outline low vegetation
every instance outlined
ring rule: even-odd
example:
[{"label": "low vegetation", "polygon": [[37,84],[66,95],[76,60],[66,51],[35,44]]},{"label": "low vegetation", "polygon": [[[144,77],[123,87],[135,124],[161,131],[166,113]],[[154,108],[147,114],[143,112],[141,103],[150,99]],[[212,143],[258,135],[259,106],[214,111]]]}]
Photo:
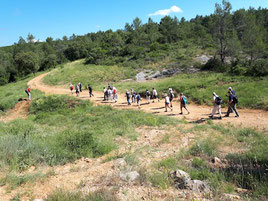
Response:
[{"label": "low vegetation", "polygon": [[65,96],[46,96],[34,100],[32,103],[28,120],[15,120],[7,124],[0,123],[0,162],[2,166],[7,166],[11,169],[19,170],[23,170],[33,165],[43,164],[54,165],[61,164],[78,159],[82,157],[97,157],[110,152],[112,150],[117,148],[117,144],[113,141],[116,136],[126,136],[132,139],[136,132],[135,128],[143,125],[152,126],[160,126],[166,124],[173,124],[177,122],[173,118],[160,117],[136,111],[121,110],[119,111],[107,106],[92,106],[92,103]]},{"label": "low vegetation", "polygon": [[73,83],[74,85],[81,81],[84,85],[85,88],[89,82],[93,87],[99,86],[97,88],[101,88],[99,85],[103,83],[107,83],[105,85],[110,82],[117,82],[121,80],[131,78],[135,75],[135,71],[130,68],[126,68],[115,66],[105,66],[89,64],[88,65],[84,64],[84,60],[80,60],[75,62],[66,64],[63,68],[59,68],[44,78],[45,83],[52,85],[64,85],[68,86],[68,84]]}]

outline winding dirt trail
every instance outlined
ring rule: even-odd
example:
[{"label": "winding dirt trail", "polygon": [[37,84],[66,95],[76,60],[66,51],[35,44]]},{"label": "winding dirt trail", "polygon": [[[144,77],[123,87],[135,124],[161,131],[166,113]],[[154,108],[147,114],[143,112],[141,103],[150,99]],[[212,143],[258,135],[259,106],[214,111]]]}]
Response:
[{"label": "winding dirt trail", "polygon": [[[179,107],[179,103],[175,101],[173,104],[173,111],[164,112],[164,99],[158,102],[147,104],[145,100],[142,100],[140,110],[150,113],[154,114],[170,116],[180,119],[185,119],[189,122],[194,122],[198,121],[202,119],[208,119],[208,115],[211,113],[212,107],[195,105],[193,104],[188,105],[188,109],[192,112],[188,115],[179,115],[180,110]],[[241,127],[253,128],[257,129],[261,131],[268,131],[268,111],[248,109],[238,109],[240,117],[236,119],[232,113],[229,118],[223,118],[223,120],[214,120],[215,123],[230,123],[236,126]],[[82,99],[86,99],[91,101],[96,104],[101,105],[110,105],[115,108],[120,109],[133,109],[138,110],[138,107],[135,103],[128,107],[126,100],[125,95],[121,93],[118,94],[118,102],[116,103],[109,101],[103,101],[103,92],[94,91],[94,97],[89,98],[88,91],[83,91],[78,98]],[[49,73],[45,73],[40,75],[28,82],[28,85],[33,89],[37,89],[42,91],[46,94],[64,94],[72,96],[75,96],[75,94],[71,94],[68,86],[48,86],[41,80]],[[225,108],[221,111],[225,112],[228,108]]]}]

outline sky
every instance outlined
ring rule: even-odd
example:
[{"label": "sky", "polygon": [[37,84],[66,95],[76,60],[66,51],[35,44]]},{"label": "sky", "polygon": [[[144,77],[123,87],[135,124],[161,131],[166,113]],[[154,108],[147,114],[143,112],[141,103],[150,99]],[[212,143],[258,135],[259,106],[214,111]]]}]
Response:
[{"label": "sky", "polygon": [[[179,18],[183,17],[188,20],[198,15],[208,15],[214,12],[215,2],[221,3],[221,0],[0,0],[0,47],[11,45],[18,41],[21,35],[25,40],[30,32],[35,38],[44,41],[48,37],[55,39],[65,36],[69,37],[73,34],[78,35],[83,35],[91,32],[104,31],[110,29],[115,30],[124,28],[126,22],[131,23],[135,17],[139,17],[145,24],[150,16],[156,23],[166,15],[175,16]],[[250,6],[256,8],[260,7],[264,8],[268,8],[268,0],[229,0],[234,10],[242,8],[248,9]]]}]

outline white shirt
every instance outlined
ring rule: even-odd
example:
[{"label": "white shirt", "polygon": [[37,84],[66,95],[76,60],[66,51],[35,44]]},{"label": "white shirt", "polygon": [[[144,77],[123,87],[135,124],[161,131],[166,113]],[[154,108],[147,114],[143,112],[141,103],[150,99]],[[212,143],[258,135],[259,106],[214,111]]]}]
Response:
[{"label": "white shirt", "polygon": [[169,103],[170,101],[168,96],[166,96],[165,99],[165,103]]}]

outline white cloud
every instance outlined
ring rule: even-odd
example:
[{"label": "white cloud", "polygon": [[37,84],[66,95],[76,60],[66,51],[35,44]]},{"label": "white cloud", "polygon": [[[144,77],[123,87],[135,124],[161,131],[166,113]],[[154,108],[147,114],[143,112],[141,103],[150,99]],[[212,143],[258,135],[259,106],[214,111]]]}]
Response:
[{"label": "white cloud", "polygon": [[170,7],[172,8],[167,9],[159,10],[153,13],[149,14],[149,16],[164,16],[168,15],[172,13],[182,13],[183,11],[182,9],[177,6],[173,5],[175,6]]}]

